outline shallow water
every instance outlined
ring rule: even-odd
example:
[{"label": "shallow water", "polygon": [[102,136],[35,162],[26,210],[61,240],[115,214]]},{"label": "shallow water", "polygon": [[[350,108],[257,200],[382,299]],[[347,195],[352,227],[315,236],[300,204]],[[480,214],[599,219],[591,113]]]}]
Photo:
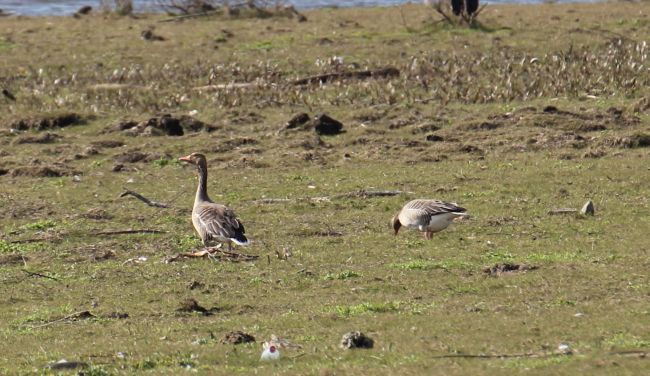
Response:
[{"label": "shallow water", "polygon": [[[13,14],[30,15],[69,15],[73,13],[82,6],[89,5],[95,7],[99,7],[99,0],[0,0],[0,9]],[[294,0],[289,2],[302,9],[332,6],[346,7],[351,6],[388,6],[421,1],[391,0]],[[134,0],[137,11],[156,11],[158,0]],[[491,0],[486,3],[521,3],[525,4],[536,3],[541,3],[545,0]],[[559,2],[572,2],[562,0]]]}]

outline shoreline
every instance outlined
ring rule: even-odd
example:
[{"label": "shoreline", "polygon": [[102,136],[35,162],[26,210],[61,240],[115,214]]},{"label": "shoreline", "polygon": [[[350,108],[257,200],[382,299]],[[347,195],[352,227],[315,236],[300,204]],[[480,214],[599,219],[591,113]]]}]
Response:
[{"label": "shoreline", "polygon": [[[83,6],[91,5],[93,14],[111,13],[100,10],[100,6],[87,4],[69,5],[57,5],[65,10],[51,14],[39,11],[21,12],[17,12],[14,7],[0,7],[0,19],[8,17],[68,17],[72,16]],[[396,4],[391,3],[387,4],[351,5],[330,5],[302,6],[296,5],[295,8],[301,12],[305,12],[323,9],[344,9],[367,8],[386,8],[419,5],[423,5],[418,1],[408,1]],[[606,2],[602,0],[567,0],[551,2],[544,0],[526,0],[522,1],[512,0],[505,0],[503,1],[482,1],[481,4],[487,4],[491,6],[510,5],[523,5],[527,6],[536,5],[582,4],[594,4]],[[137,16],[142,15],[150,15],[165,14],[166,12],[161,9],[157,11],[153,8],[158,7],[154,5],[145,5],[147,6],[137,8],[132,14]],[[38,4],[33,6],[27,6],[27,8],[39,8]]]}]

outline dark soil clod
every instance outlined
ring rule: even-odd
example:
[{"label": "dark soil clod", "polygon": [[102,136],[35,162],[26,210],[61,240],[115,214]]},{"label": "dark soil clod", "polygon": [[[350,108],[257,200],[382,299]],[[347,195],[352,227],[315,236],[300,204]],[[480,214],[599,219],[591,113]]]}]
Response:
[{"label": "dark soil clod", "polygon": [[101,140],[97,141],[91,142],[91,145],[98,148],[115,148],[120,147],[125,145],[124,142],[117,140]]},{"label": "dark soil clod", "polygon": [[366,349],[373,348],[374,344],[374,340],[366,335],[359,331],[352,331],[354,332],[349,332],[343,335],[340,345],[341,348],[347,349],[364,348]]},{"label": "dark soil clod", "polygon": [[306,113],[300,113],[296,115],[295,115],[286,123],[285,128],[286,129],[293,129],[303,125],[309,122],[310,118],[310,116]]},{"label": "dark soil clod", "polygon": [[15,144],[21,144],[36,143],[40,144],[51,143],[61,138],[59,135],[47,132],[43,134],[38,136],[25,136],[16,138],[13,142]]},{"label": "dark soil clod", "polygon": [[227,333],[221,342],[224,344],[230,344],[234,345],[246,343],[255,342],[255,337],[247,333],[240,331],[233,331],[228,333]]},{"label": "dark soil clod", "polygon": [[343,128],[343,124],[339,121],[325,114],[317,115],[313,121],[313,125],[316,132],[321,135],[336,135],[341,133]]},{"label": "dark soil clod", "polygon": [[81,115],[74,113],[64,113],[62,114],[50,114],[39,117],[20,119],[10,123],[9,127],[14,129],[23,130],[35,130],[39,131],[56,128],[62,128],[67,126],[84,124],[85,120]]},{"label": "dark soil clod", "polygon": [[426,136],[426,141],[435,142],[440,142],[444,141],[444,138],[441,136],[433,134],[430,134]]},{"label": "dark soil clod", "polygon": [[15,168],[11,172],[11,176],[15,177],[18,176],[44,177],[59,177],[70,174],[54,167],[46,166],[23,166]]},{"label": "dark soil clod", "polygon": [[192,313],[196,312],[200,313],[204,316],[209,316],[213,314],[217,309],[213,308],[209,310],[199,304],[194,298],[189,298],[181,302],[180,307],[176,310],[179,312]]},{"label": "dark soil clod", "polygon": [[511,263],[502,263],[500,264],[495,264],[494,266],[483,269],[483,272],[491,276],[495,277],[500,275],[503,273],[520,272],[534,270],[539,268],[536,266],[515,264]]},{"label": "dark soil clod", "polygon": [[[154,158],[149,154],[136,151],[130,151],[114,156],[114,158],[117,162],[124,163],[129,163],[146,162],[150,160],[154,160],[157,158]],[[115,172],[115,166],[114,169]]]}]

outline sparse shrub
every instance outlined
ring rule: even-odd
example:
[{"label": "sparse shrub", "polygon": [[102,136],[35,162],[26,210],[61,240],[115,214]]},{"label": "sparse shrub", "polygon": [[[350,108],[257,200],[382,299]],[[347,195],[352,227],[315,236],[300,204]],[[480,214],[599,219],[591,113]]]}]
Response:
[{"label": "sparse shrub", "polygon": [[132,14],[134,9],[133,4],[133,0],[100,0],[100,8],[104,10],[105,12],[109,12],[117,14],[123,16]]}]

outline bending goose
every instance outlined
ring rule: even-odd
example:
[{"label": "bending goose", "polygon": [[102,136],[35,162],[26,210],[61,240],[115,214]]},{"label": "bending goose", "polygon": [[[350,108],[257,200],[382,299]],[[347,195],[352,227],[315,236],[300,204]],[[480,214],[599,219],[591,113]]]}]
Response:
[{"label": "bending goose", "polygon": [[437,200],[417,199],[409,202],[392,218],[391,223],[396,235],[402,226],[422,232],[425,239],[431,239],[433,233],[441,231],[448,227],[452,222],[454,218],[467,216],[465,208],[460,207],[455,204]]},{"label": "bending goose", "polygon": [[229,208],[223,205],[215,203],[207,196],[207,162],[205,156],[199,153],[193,153],[187,156],[179,158],[179,160],[196,165],[199,178],[198,186],[195,198],[192,214],[192,221],[195,229],[201,238],[204,246],[211,240],[215,240],[228,243],[228,249],[231,250],[233,242],[239,245],[248,245],[249,242],[245,235],[245,230],[243,225],[234,212]]}]

